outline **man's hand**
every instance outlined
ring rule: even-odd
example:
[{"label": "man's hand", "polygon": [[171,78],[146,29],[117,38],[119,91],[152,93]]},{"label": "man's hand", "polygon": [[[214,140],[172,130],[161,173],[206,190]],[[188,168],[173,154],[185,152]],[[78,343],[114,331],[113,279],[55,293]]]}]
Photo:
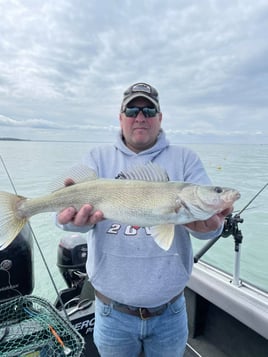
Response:
[{"label": "man's hand", "polygon": [[[89,204],[85,204],[77,211],[74,207],[70,207],[66,208],[60,212],[59,212],[57,216],[58,222],[60,224],[66,224],[71,223],[77,226],[92,225],[93,225],[99,222],[104,219],[103,213],[100,211],[95,211],[94,213],[94,209],[93,206]],[[68,178],[64,181],[65,186],[69,186],[75,184],[75,183],[72,179]]]},{"label": "man's hand", "polygon": [[217,214],[216,214],[207,220],[203,221],[195,221],[184,225],[187,227],[191,230],[197,232],[204,233],[208,233],[208,232],[217,230],[224,223],[225,217],[231,213],[232,213],[234,207],[230,207],[221,212]]},{"label": "man's hand", "polygon": [[57,216],[58,221],[60,224],[64,224],[71,223],[77,226],[92,225],[93,225],[99,222],[104,219],[103,214],[101,211],[96,211],[94,212],[93,206],[89,204],[86,204],[81,207],[79,211],[78,211],[73,207],[69,207],[61,211]]}]

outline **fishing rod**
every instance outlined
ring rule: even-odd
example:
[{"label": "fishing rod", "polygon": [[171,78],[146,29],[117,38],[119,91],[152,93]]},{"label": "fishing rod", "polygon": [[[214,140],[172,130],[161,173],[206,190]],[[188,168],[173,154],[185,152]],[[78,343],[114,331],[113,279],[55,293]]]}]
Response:
[{"label": "fishing rod", "polygon": [[[51,272],[45,258],[44,254],[35,234],[32,227],[28,221],[27,224],[33,237],[35,243],[41,256],[41,258],[44,264],[47,271],[52,284],[60,303],[64,312],[66,318],[69,320],[69,317],[66,310],[63,302],[56,285]],[[2,156],[0,154],[0,160],[4,169],[6,173],[13,190],[16,195],[18,194],[13,180],[9,172]]]},{"label": "fishing rod", "polygon": [[226,219],[223,231],[221,235],[221,236],[225,238],[231,235],[235,236],[233,237],[239,236],[238,223],[243,223],[244,220],[240,217],[241,213],[243,213],[260,194],[268,185],[268,181],[253,197],[239,212],[234,215],[231,214],[226,217]]},{"label": "fishing rod", "polygon": [[7,168],[3,159],[1,155],[0,154],[0,159],[3,167],[8,177],[10,183],[15,194],[17,195],[17,192],[15,186],[11,177]]},{"label": "fishing rod", "polygon": [[249,206],[259,195],[268,185],[268,181],[255,195],[244,207],[243,210],[242,208],[238,214],[239,215],[249,207]]},{"label": "fishing rod", "polygon": [[225,217],[224,227],[221,235],[209,241],[204,247],[199,250],[194,257],[194,262],[197,263],[200,258],[222,237],[225,238],[229,237],[231,234],[234,238],[235,244],[235,252],[236,256],[235,263],[233,283],[234,285],[239,286],[240,284],[239,280],[240,262],[240,251],[241,253],[240,246],[243,238],[241,230],[238,228],[238,224],[243,223],[244,220],[240,216],[261,193],[268,185],[268,181],[253,197],[238,213],[233,215],[232,213]]}]

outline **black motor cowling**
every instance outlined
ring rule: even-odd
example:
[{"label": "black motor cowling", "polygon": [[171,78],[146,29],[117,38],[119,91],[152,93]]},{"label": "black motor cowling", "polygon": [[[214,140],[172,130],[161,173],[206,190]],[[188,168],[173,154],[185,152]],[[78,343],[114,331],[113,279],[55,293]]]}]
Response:
[{"label": "black motor cowling", "polygon": [[8,299],[21,294],[23,295],[27,295],[32,293],[34,286],[33,261],[33,238],[29,227],[27,224],[9,246],[0,252],[0,301]]},{"label": "black motor cowling", "polygon": [[58,248],[57,265],[68,287],[74,287],[81,282],[84,278],[86,274],[87,247],[86,238],[82,235],[77,234],[74,234],[63,237],[60,241]]},{"label": "black motor cowling", "polygon": [[[60,300],[58,297],[55,303],[56,308],[61,311],[63,302],[68,314],[73,308],[72,305],[73,303],[76,307],[79,302],[87,301],[89,302],[94,300],[94,289],[88,280],[86,272],[86,264],[88,249],[85,235],[71,234],[62,238],[58,246],[58,250],[57,265],[68,287],[60,291]],[[74,327],[85,339],[85,355],[95,357],[99,357],[99,355],[95,345],[93,342],[93,332],[95,320],[95,305],[93,303],[84,309],[79,310],[69,316],[70,321]]]}]

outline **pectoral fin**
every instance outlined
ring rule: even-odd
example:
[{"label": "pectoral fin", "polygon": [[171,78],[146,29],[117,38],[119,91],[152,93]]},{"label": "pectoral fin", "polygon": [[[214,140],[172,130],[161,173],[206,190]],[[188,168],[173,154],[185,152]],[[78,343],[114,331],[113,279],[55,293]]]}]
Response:
[{"label": "pectoral fin", "polygon": [[167,251],[170,248],[174,238],[174,232],[175,228],[174,224],[165,224],[167,225],[162,225],[154,226],[150,228],[151,234],[157,244],[163,249]]}]

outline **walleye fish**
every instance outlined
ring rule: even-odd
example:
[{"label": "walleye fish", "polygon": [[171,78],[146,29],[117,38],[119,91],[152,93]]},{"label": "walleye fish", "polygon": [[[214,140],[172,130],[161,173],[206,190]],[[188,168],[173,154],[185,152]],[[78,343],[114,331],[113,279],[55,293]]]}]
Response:
[{"label": "walleye fish", "polygon": [[78,210],[85,202],[93,205],[95,210],[102,210],[105,218],[126,224],[143,227],[151,227],[151,233],[157,244],[164,250],[169,250],[174,237],[174,229],[176,224],[184,224],[195,221],[205,220],[231,206],[240,196],[239,192],[234,189],[215,186],[205,186],[183,182],[169,181],[167,173],[157,165],[151,163],[139,167],[129,172],[123,172],[119,175],[119,179],[107,179],[97,178],[96,173],[88,168],[87,179],[68,187],[63,187],[47,195],[31,199],[5,192],[0,192],[0,250],[5,249],[16,237],[31,216],[45,212],[56,212],[73,205]]}]

